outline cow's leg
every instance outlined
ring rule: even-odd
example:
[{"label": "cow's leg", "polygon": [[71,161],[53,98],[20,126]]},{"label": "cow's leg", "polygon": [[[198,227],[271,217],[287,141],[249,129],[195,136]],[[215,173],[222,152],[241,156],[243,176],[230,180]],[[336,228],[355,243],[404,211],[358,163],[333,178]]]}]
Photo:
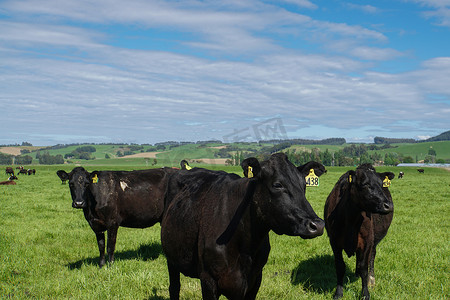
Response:
[{"label": "cow's leg", "polygon": [[333,299],[338,299],[342,297],[343,295],[343,283],[345,272],[345,263],[343,259],[342,253],[342,249],[335,249],[333,248],[334,257],[335,261],[336,274],[337,280],[337,284],[335,293]]},{"label": "cow's leg", "polygon": [[113,263],[114,261],[114,254],[116,242],[116,239],[118,230],[118,226],[113,226],[107,230],[108,239],[107,244],[108,259],[109,263]]},{"label": "cow's leg", "polygon": [[215,300],[219,299],[218,288],[217,282],[208,274],[208,273],[204,272],[200,274],[201,285],[202,291],[202,298],[205,300]]},{"label": "cow's leg", "polygon": [[254,284],[249,290],[245,296],[245,299],[248,300],[252,300],[256,299],[256,296],[259,290],[261,284],[262,278],[262,270],[257,276],[257,278],[255,278],[255,282]]},{"label": "cow's leg", "polygon": [[96,231],[95,235],[96,233],[97,242],[100,255],[99,262],[99,267],[101,268],[105,263],[105,236],[104,232],[101,232],[97,233]]},{"label": "cow's leg", "polygon": [[361,299],[368,300],[370,299],[370,295],[368,289],[368,263],[370,255],[372,251],[363,251],[365,252],[359,254],[359,256],[357,252],[357,269],[362,281],[362,286]]},{"label": "cow's leg", "polygon": [[167,262],[168,266],[170,284],[169,285],[169,289],[170,299],[173,300],[179,300],[180,288],[180,271],[169,262]]},{"label": "cow's leg", "polygon": [[374,246],[371,253],[369,257],[369,270],[368,277],[369,275],[368,284],[370,286],[374,286],[375,284],[374,265],[375,258],[376,254],[376,246]]}]

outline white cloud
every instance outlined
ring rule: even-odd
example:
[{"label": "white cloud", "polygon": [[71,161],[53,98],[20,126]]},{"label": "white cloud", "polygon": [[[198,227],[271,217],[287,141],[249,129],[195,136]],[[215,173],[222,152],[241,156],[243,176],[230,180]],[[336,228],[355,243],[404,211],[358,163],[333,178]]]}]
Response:
[{"label": "white cloud", "polygon": [[[2,45],[0,49],[0,101],[3,105],[5,130],[10,138],[30,133],[35,138],[44,138],[47,134],[56,140],[65,135],[72,142],[84,134],[87,139],[103,137],[131,142],[155,142],[163,140],[187,140],[219,138],[238,129],[250,126],[258,120],[279,116],[292,134],[303,128],[316,128],[314,135],[319,136],[320,126],[335,129],[326,132],[348,133],[354,140],[361,131],[369,137],[369,130],[399,130],[407,132],[414,128],[448,128],[448,102],[433,103],[427,100],[430,94],[449,95],[450,59],[445,57],[430,59],[410,73],[389,74],[370,69],[380,61],[393,60],[402,56],[402,51],[389,47],[387,35],[359,26],[318,20],[256,1],[250,3],[209,1],[203,2],[136,1],[132,2],[108,1],[48,1],[43,2],[25,1],[11,1],[4,4],[6,10],[17,17],[0,21]],[[189,33],[189,38],[181,40],[167,36],[174,46],[164,51],[155,49],[151,46],[128,49],[111,41],[118,37],[108,26],[119,26],[120,30],[132,30],[136,27],[145,33],[135,33],[138,38],[160,30],[180,34]],[[282,42],[287,36],[297,43],[316,42],[326,50],[312,54],[303,48],[285,47]],[[296,5],[313,9],[312,2],[295,1]],[[17,112],[28,121],[23,125],[16,121]],[[398,124],[399,120],[418,120]]]}]

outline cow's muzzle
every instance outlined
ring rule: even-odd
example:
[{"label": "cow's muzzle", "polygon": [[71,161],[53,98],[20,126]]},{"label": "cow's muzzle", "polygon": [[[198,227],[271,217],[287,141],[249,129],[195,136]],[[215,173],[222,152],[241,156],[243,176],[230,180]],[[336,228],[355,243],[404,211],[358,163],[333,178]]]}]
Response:
[{"label": "cow's muzzle", "polygon": [[301,235],[302,238],[307,239],[313,238],[322,235],[324,230],[325,224],[325,223],[322,219],[318,218],[319,219],[312,220],[308,220],[305,225],[307,233],[303,235]]},{"label": "cow's muzzle", "polygon": [[85,201],[78,202],[74,201],[72,203],[72,207],[75,208],[79,209],[87,207],[86,206],[86,205]]}]

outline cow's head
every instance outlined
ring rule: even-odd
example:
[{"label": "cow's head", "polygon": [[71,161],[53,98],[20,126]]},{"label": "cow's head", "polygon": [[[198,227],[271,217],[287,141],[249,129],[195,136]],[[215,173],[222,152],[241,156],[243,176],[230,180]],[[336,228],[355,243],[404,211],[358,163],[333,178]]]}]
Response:
[{"label": "cow's head", "polygon": [[386,214],[393,211],[393,204],[392,199],[389,198],[383,190],[383,181],[391,180],[396,176],[391,172],[377,173],[374,167],[365,165],[357,167],[356,171],[349,171],[347,180],[351,187],[352,199],[359,208],[367,212],[382,214]]},{"label": "cow's head", "polygon": [[260,216],[269,227],[273,231],[278,234],[283,234],[299,236],[303,238],[312,238],[323,234],[324,221],[318,217],[305,197],[306,185],[305,178],[309,173],[310,169],[317,170],[316,175],[321,176],[326,169],[320,164],[315,162],[311,162],[297,168],[288,160],[286,155],[282,153],[278,153],[271,156],[269,160],[260,163],[254,158],[246,159],[242,164],[244,170],[244,174],[248,175],[250,171],[252,180],[257,182],[253,202],[257,205]]},{"label": "cow's head", "polygon": [[92,182],[92,175],[83,168],[81,167],[76,167],[69,173],[64,172],[66,171],[61,170],[57,171],[57,174],[62,181],[69,180],[69,186],[72,198],[72,208],[86,208],[90,191],[89,190],[90,183]]}]

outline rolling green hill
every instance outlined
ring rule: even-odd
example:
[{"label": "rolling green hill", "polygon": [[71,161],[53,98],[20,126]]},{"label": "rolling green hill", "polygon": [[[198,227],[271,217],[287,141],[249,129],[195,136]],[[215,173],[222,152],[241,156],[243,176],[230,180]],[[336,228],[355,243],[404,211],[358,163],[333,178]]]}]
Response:
[{"label": "rolling green hill", "polygon": [[[247,143],[234,143],[230,144],[216,143],[187,144],[172,146],[160,146],[156,147],[149,145],[123,145],[103,144],[56,146],[43,148],[37,147],[23,147],[19,146],[14,148],[26,149],[33,152],[22,154],[32,156],[34,165],[40,163],[36,157],[43,153],[47,153],[53,156],[60,155],[64,157],[81,147],[95,148],[95,152],[90,152],[91,159],[87,160],[69,156],[64,162],[71,164],[117,166],[115,165],[156,167],[165,166],[178,167],[181,160],[186,159],[199,166],[210,165],[224,165],[227,159],[232,159],[237,153],[244,157],[253,156],[262,157],[271,153],[280,151],[293,153],[310,152],[323,152],[327,150],[334,155],[338,152],[348,154],[350,148],[363,148],[370,155],[377,154],[382,161],[386,154],[394,154],[403,157],[411,157],[415,162],[424,160],[429,154],[430,149],[436,153],[435,160],[450,162],[450,141],[433,141],[431,142],[393,144],[384,149],[382,145],[364,144],[320,145],[289,145],[285,147],[279,147],[273,144]],[[369,150],[375,146],[377,150]],[[356,165],[358,160],[354,159]]]}]

